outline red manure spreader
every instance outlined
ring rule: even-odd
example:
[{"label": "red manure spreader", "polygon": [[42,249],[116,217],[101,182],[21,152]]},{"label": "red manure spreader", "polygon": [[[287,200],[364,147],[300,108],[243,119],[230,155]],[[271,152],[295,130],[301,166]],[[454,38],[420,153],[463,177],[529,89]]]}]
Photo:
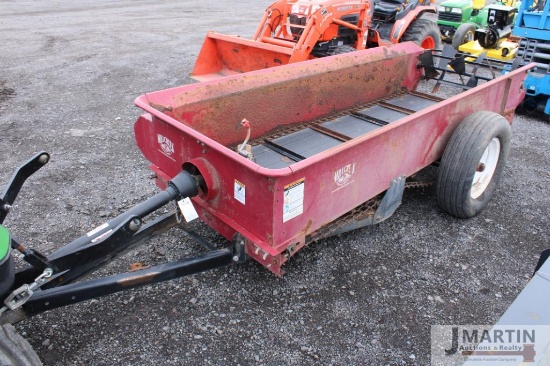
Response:
[{"label": "red manure spreader", "polygon": [[[319,239],[383,221],[391,216],[400,204],[405,187],[424,184],[414,177],[427,166],[438,166],[436,194],[441,209],[456,217],[467,218],[478,214],[491,198],[506,163],[510,142],[510,127],[516,107],[524,97],[523,83],[531,64],[503,75],[490,75],[479,61],[469,64],[446,48],[442,51],[428,51],[410,41],[390,46],[379,47],[244,73],[144,94],[136,99],[135,104],[146,112],[137,119],[134,127],[137,145],[150,164],[161,192],[47,255],[21,245],[6,227],[0,225],[0,270],[3,274],[0,289],[4,305],[0,312],[0,320],[8,333],[9,325],[34,314],[97,297],[253,259],[278,276],[283,274],[283,264],[305,246]],[[220,248],[203,239],[197,237],[208,249],[207,253],[176,261],[93,279],[77,280],[152,236],[197,218],[228,240],[227,247]],[[15,173],[0,197],[0,220],[2,224],[25,180],[49,161],[49,155],[43,151],[27,162]],[[434,91],[444,84],[456,91],[446,99],[418,90],[424,78],[435,79]],[[11,250],[20,251],[28,265],[16,269]],[[167,213],[152,214],[176,201],[177,209]],[[12,348],[25,348],[15,341]]]}]

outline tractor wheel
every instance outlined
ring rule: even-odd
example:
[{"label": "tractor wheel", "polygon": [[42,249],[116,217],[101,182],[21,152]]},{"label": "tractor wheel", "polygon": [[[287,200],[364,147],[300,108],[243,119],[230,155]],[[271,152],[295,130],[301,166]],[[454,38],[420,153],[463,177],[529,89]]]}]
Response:
[{"label": "tractor wheel", "polygon": [[454,35],[452,41],[452,47],[457,50],[461,45],[469,42],[474,40],[474,36],[476,28],[473,24],[469,23],[464,23],[459,26]]},{"label": "tractor wheel", "polygon": [[406,31],[402,37],[400,41],[403,42],[407,41],[411,41],[426,49],[441,49],[441,41],[439,28],[435,22],[428,19],[418,18],[411,23]]},{"label": "tractor wheel", "polygon": [[1,325],[0,334],[0,365],[13,366],[35,366],[42,365],[42,363],[30,344],[16,332],[14,327],[10,324]]},{"label": "tractor wheel", "polygon": [[353,52],[357,51],[356,50],[356,48],[352,46],[348,45],[342,45],[327,53],[329,56],[343,54]]},{"label": "tractor wheel", "polygon": [[438,204],[444,211],[458,218],[470,218],[481,212],[488,203],[494,192],[502,174],[509,153],[511,130],[508,121],[496,112],[480,111],[472,114],[463,120],[453,133],[444,151],[439,168],[436,192]]}]

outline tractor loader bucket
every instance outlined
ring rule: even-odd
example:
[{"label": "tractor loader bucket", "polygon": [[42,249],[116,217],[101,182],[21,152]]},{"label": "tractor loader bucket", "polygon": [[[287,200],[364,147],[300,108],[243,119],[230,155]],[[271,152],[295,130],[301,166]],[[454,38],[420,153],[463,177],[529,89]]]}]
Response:
[{"label": "tractor loader bucket", "polygon": [[210,31],[207,35],[193,70],[190,76],[195,80],[202,81],[217,79],[231,75],[241,73],[288,64],[293,51],[290,41],[281,41],[281,44],[288,43],[285,45],[280,45],[256,41],[233,36],[225,35]]}]

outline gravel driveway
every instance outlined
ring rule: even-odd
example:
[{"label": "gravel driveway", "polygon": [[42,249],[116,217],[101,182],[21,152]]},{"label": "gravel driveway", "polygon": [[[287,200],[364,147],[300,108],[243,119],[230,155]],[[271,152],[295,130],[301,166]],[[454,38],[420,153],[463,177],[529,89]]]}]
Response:
[{"label": "gravel driveway", "polygon": [[[438,209],[433,188],[407,190],[401,208],[387,222],[316,243],[298,254],[285,267],[286,275],[279,279],[253,261],[239,265],[54,310],[16,324],[16,329],[30,341],[46,365],[367,365],[427,365],[430,359],[430,324],[493,324],[527,283],[539,254],[549,243],[547,219],[550,195],[545,193],[550,184],[550,125],[540,118],[520,115],[514,119],[511,157],[497,193],[485,211],[471,220],[454,219]],[[208,29],[249,38],[269,1],[59,1],[18,1],[0,1],[0,32],[3,44],[0,59],[0,186],[6,184],[15,167],[42,149],[51,153],[51,162],[28,181],[5,224],[22,241],[47,253],[157,192],[147,163],[134,143],[133,124],[141,111],[132,105],[134,98],[146,92],[185,84]],[[115,274],[137,261],[152,265],[197,253],[201,249],[177,229],[137,249],[100,270],[96,275]],[[216,240],[214,233],[198,223],[195,229]]]}]

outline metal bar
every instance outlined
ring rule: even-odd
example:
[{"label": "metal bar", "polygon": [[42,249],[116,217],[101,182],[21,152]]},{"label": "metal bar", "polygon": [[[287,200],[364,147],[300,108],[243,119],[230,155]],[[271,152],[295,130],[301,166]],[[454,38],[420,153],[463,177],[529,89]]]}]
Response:
[{"label": "metal bar", "polygon": [[[457,74],[459,73],[452,71],[454,70],[446,69],[447,70],[438,67],[434,67],[434,69],[441,71],[444,71],[451,74],[455,74],[460,75],[467,76],[469,77],[474,76],[481,80],[490,81],[494,79],[477,75],[476,75],[469,73],[466,72],[462,74]],[[475,66],[479,66],[488,67],[487,65],[482,65],[474,63],[467,63]],[[444,80],[439,80],[438,78],[438,81],[446,81]],[[456,85],[460,85],[462,84],[458,84]]]},{"label": "metal bar", "polygon": [[296,50],[300,50],[304,43],[307,36],[309,36],[309,32],[310,32],[315,22],[312,20],[315,20],[315,18],[314,18],[309,21],[308,21],[305,28],[300,35],[300,37],[295,47]]},{"label": "metal bar", "polygon": [[[123,252],[135,244],[155,233],[162,232],[175,225],[173,214],[163,215],[160,220],[156,220],[142,229],[142,218],[162,207],[172,200],[193,196],[198,193],[198,187],[197,178],[186,172],[181,172],[170,180],[166,189],[145,201],[135,206],[113,219],[66,245],[48,256],[47,260],[55,266],[56,272],[50,282],[46,284],[44,288],[56,286],[70,282],[100,266]],[[43,268],[30,267],[16,273],[15,278],[14,288],[33,281],[41,272]]]},{"label": "metal bar", "polygon": [[505,113],[506,102],[507,102],[509,94],[511,84],[511,80],[509,79],[508,79],[504,82],[506,82],[506,86],[504,89],[504,95],[502,96],[501,105],[500,103],[499,113],[502,115],[506,114]]},{"label": "metal bar", "polygon": [[344,21],[340,19],[335,18],[334,17],[333,22],[337,24],[348,28],[357,31],[361,29],[355,25],[352,24],[348,22]]},{"label": "metal bar", "polygon": [[183,226],[179,226],[179,228],[185,232],[186,234],[209,250],[215,250],[216,246],[206,240],[201,236],[199,234],[192,230],[187,229]]},{"label": "metal bar", "polygon": [[385,121],[377,118],[376,117],[368,116],[358,113],[353,113],[350,115],[352,115],[357,118],[365,121],[368,122],[379,125],[380,126],[384,126],[388,124],[389,123]]},{"label": "metal bar", "polygon": [[235,263],[233,249],[226,249],[217,250],[191,258],[134,271],[97,279],[35,292],[23,307],[27,316],[34,315],[44,311],[76,303],[98,297],[177,278],[202,272]]},{"label": "metal bar", "polygon": [[426,99],[438,102],[445,100],[444,98],[436,97],[438,96],[431,95],[416,91],[410,91],[409,94]]},{"label": "metal bar", "polygon": [[381,106],[385,108],[408,114],[412,114],[416,112],[415,111],[407,108],[401,107],[382,101],[377,104]]},{"label": "metal bar", "polygon": [[290,48],[294,48],[295,44],[296,43],[291,41],[265,36],[261,39],[262,42],[271,44],[284,47]]},{"label": "metal bar", "polygon": [[305,159],[305,157],[290,150],[270,140],[264,139],[263,142],[264,145],[274,151],[296,162],[300,161]]},{"label": "metal bar", "polygon": [[435,70],[442,71],[433,89],[432,90],[432,94],[438,91],[442,81],[443,81],[445,76],[447,72],[450,72],[447,67],[450,61],[453,60],[456,53],[455,49],[446,45],[445,45],[442,51],[442,54],[438,56],[440,57],[438,65],[439,66],[431,65],[431,69],[435,71]]},{"label": "metal bar", "polygon": [[351,140],[352,138],[346,135],[342,134],[338,132],[324,127],[319,125],[310,125],[309,128],[325,135],[327,135],[341,141],[345,142]]},{"label": "metal bar", "polygon": [[472,74],[470,78],[466,83],[466,87],[473,87],[477,86],[478,80],[480,77],[476,75],[477,71],[479,68],[481,64],[486,57],[487,53],[487,51],[481,54],[476,58],[476,62],[473,68],[473,70]]},{"label": "metal bar", "polygon": [[105,236],[108,232],[112,232],[122,224],[128,221],[130,217],[134,216],[143,218],[174,200],[184,197],[192,197],[198,193],[198,185],[196,179],[186,172],[181,172],[171,180],[166,190],[160,192],[143,202],[131,208],[127,211],[61,248],[48,256],[49,260],[53,260],[72,253],[79,249],[97,241],[100,237]]},{"label": "metal bar", "polygon": [[[142,241],[153,237],[164,232],[177,225],[177,221],[175,211],[161,216],[143,226],[133,235],[120,238],[110,237],[93,245],[83,248],[77,248],[73,251],[57,257],[51,261],[59,270],[62,274],[43,286],[43,288],[49,288],[69,283],[86,274],[98,269],[103,265],[112,260],[122,255],[136,246]],[[17,288],[22,285],[33,281],[42,271],[40,268],[28,267],[16,273],[15,282],[13,288]]]},{"label": "metal bar", "polygon": [[0,224],[2,224],[6,217],[12,205],[26,180],[33,174],[46,164],[49,160],[49,154],[45,152],[40,152],[26,162],[21,166],[18,169],[13,175],[0,197]]}]

